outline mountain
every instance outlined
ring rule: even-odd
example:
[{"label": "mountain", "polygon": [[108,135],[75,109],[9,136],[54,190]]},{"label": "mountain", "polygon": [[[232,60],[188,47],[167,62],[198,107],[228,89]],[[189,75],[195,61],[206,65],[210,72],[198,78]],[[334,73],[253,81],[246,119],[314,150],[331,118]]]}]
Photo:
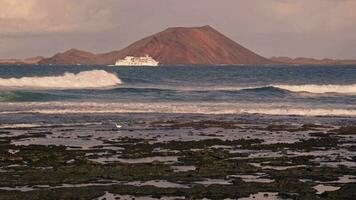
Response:
[{"label": "mountain", "polygon": [[43,58],[44,60],[44,57],[38,56],[37,57],[33,57],[24,59],[0,59],[0,64],[38,64]]},{"label": "mountain", "polygon": [[121,50],[100,54],[95,54],[79,50],[72,49],[63,53],[59,53],[50,58],[44,59],[39,63],[44,64],[113,64],[119,59],[129,56],[143,56],[148,55],[163,64],[267,64],[275,62],[265,58],[249,50],[230,39],[209,26],[195,27],[187,28],[183,27],[169,28],[163,31],[138,41]]},{"label": "mountain", "polygon": [[182,27],[166,29],[166,30],[138,41],[119,51],[112,52],[104,55],[112,60],[108,59],[109,63],[112,63],[119,58],[123,58],[128,55],[139,56],[149,55],[158,61],[163,64],[261,64],[272,63],[271,61],[256,54],[233,41],[209,26],[205,26],[201,27],[185,28]]},{"label": "mountain", "polygon": [[308,64],[323,65],[342,64],[356,64],[356,60],[350,60],[352,59],[347,60],[337,59],[322,59],[306,58],[302,57],[294,58],[295,59],[288,57],[273,57],[269,59],[272,60],[276,62],[288,64]]}]

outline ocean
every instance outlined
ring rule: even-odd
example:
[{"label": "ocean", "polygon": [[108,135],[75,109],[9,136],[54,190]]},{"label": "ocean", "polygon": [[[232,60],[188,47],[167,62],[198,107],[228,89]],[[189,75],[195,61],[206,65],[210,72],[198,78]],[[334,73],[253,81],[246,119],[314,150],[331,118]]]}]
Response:
[{"label": "ocean", "polygon": [[49,66],[25,65],[7,66],[0,66],[0,115],[12,113],[44,113],[48,114],[63,113],[180,113],[203,114],[242,114],[318,116],[356,116],[356,66],[305,66],[301,65],[287,66],[280,65],[248,66],[178,66],[144,67],[84,66]]}]

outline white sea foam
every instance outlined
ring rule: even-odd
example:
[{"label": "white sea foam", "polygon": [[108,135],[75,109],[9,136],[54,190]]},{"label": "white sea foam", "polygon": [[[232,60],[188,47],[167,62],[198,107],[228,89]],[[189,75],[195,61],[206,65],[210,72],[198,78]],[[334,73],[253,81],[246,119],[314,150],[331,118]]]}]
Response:
[{"label": "white sea foam", "polygon": [[82,113],[180,113],[203,114],[254,114],[277,115],[287,115],[310,116],[345,116],[356,117],[356,108],[352,107],[338,108],[325,108],[301,106],[296,107],[295,105],[277,105],[255,104],[218,103],[177,103],[179,102],[165,103],[152,102],[148,103],[131,103],[127,102],[123,103],[95,103],[85,102],[81,103],[77,102],[28,102],[24,103],[0,103],[0,107],[4,108],[0,113],[0,114],[21,113],[32,113],[55,114]]},{"label": "white sea foam", "polygon": [[0,87],[4,87],[17,88],[19,87],[24,88],[34,88],[65,89],[72,89],[95,88],[100,88],[114,86],[122,83],[120,79],[113,73],[109,73],[103,70],[94,70],[90,71],[86,71],[75,74],[73,73],[66,73],[60,76],[35,77],[10,78],[8,79],[0,78]]},{"label": "white sea foam", "polygon": [[306,92],[319,94],[328,93],[336,93],[351,94],[355,93],[356,95],[356,84],[346,85],[330,85],[332,84],[326,85],[307,84],[303,85],[270,85],[276,88],[278,88],[291,91],[294,92]]}]

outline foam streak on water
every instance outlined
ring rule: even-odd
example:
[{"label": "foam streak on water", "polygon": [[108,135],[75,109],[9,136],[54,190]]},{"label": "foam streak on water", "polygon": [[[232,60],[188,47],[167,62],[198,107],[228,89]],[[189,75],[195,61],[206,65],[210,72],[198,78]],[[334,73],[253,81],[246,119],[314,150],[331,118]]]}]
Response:
[{"label": "foam streak on water", "polygon": [[0,111],[0,114],[23,113],[63,114],[76,113],[179,113],[202,114],[255,114],[278,115],[289,115],[312,116],[356,116],[356,109],[352,108],[347,109],[339,108],[322,108],[300,107],[287,105],[249,104],[227,103],[188,103],[174,102],[138,103],[123,102],[121,103],[110,103],[88,102],[81,103],[77,102],[37,102],[27,103],[0,103],[0,106],[7,109]]}]

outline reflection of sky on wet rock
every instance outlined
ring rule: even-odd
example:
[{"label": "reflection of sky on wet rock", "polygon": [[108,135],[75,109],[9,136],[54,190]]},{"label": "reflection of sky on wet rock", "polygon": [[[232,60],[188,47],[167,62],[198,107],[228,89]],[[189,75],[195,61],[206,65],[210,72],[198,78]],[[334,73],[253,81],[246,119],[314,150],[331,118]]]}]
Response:
[{"label": "reflection of sky on wet rock", "polygon": [[[94,124],[82,123],[84,124],[73,124],[75,125],[67,124],[60,124],[55,127],[48,126],[48,129],[46,126],[32,127],[32,131],[36,131],[40,132],[43,131],[47,131],[51,133],[46,135],[46,137],[34,138],[23,139],[11,141],[14,145],[29,145],[33,144],[42,145],[61,145],[69,147],[79,147],[83,149],[89,149],[98,146],[104,145],[104,140],[114,140],[118,138],[118,131],[113,130],[113,125],[109,126],[105,124],[98,123]],[[26,134],[27,132],[25,131],[21,134]]]},{"label": "reflection of sky on wet rock", "polygon": [[[109,144],[111,142],[119,142],[121,138],[146,139],[152,144],[173,141],[196,141],[210,139],[228,140],[249,139],[263,139],[262,144],[293,143],[303,139],[316,138],[309,134],[317,131],[322,132],[328,132],[331,128],[321,127],[313,128],[313,131],[270,131],[266,130],[266,123],[243,123],[236,121],[236,128],[232,129],[228,129],[216,127],[210,127],[199,129],[192,127],[170,128],[172,122],[160,121],[157,124],[156,119],[142,122],[130,122],[129,127],[126,121],[119,122],[122,127],[117,128],[113,120],[92,122],[58,124],[7,124],[1,125],[0,129],[7,131],[6,136],[25,136],[22,138],[12,140],[12,144],[19,145],[28,145],[32,144],[45,145],[63,145],[69,148],[94,149],[102,149],[115,150],[117,154],[112,154],[106,155],[98,153],[99,157],[91,160],[103,163],[111,162],[144,163],[155,161],[154,157],[143,158],[136,160],[119,158],[122,148]],[[332,166],[336,166],[342,164],[355,167],[356,163],[350,160],[355,153],[345,148],[354,145],[350,141],[349,144],[344,144],[338,149],[316,150],[306,152],[289,150],[283,151],[257,150],[250,150],[244,149],[239,146],[213,145],[209,148],[225,149],[232,153],[238,153],[247,154],[247,157],[237,157],[233,159],[240,159],[284,157],[309,156],[315,156],[314,162],[321,162],[325,165]],[[155,160],[165,162],[176,162],[178,158],[162,157]],[[37,132],[42,133],[49,132],[43,137],[26,137],[27,133],[31,133],[35,136]],[[302,123],[294,123],[286,127],[290,129],[297,129],[303,125]],[[156,149],[155,151],[162,153],[167,152],[178,153],[169,149],[164,150]],[[341,137],[341,140],[353,141],[354,137]]]}]

